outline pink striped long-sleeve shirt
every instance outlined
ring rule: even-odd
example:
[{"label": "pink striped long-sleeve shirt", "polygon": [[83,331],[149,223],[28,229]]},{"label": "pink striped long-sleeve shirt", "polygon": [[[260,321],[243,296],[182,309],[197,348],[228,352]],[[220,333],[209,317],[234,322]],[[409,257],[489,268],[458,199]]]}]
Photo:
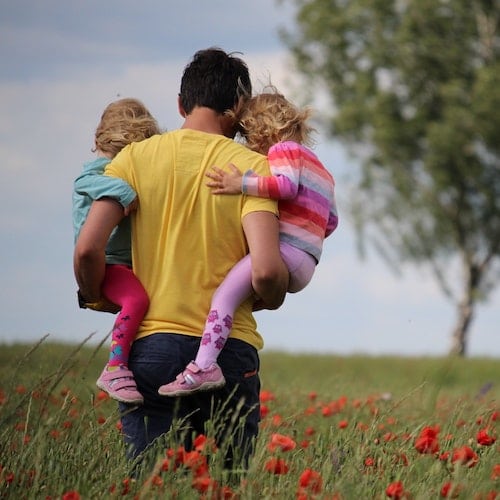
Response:
[{"label": "pink striped long-sleeve shirt", "polygon": [[333,178],[313,152],[304,146],[292,141],[288,141],[274,144],[268,152],[268,160],[272,176],[259,176],[250,171],[244,173],[242,184],[242,191],[247,194],[279,200],[280,226],[280,239],[292,245],[309,253],[319,262],[321,256],[324,239],[330,235],[336,228],[338,224],[338,217],[334,193],[335,183]]}]

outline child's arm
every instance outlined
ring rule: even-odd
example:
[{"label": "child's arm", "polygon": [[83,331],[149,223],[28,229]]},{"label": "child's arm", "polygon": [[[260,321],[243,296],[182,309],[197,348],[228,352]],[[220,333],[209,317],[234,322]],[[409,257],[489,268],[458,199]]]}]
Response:
[{"label": "child's arm", "polygon": [[332,234],[335,229],[337,228],[338,224],[338,214],[336,206],[335,197],[334,193],[330,201],[330,208],[329,217],[326,228],[325,233],[325,237],[327,237]]},{"label": "child's arm", "polygon": [[213,194],[245,194],[278,200],[295,198],[298,192],[300,176],[300,161],[290,148],[283,146],[279,148],[272,148],[268,157],[271,172],[272,176],[260,176],[249,170],[242,174],[235,165],[229,164],[229,172],[215,166],[206,175],[212,180],[206,185],[212,188]]},{"label": "child's arm", "polygon": [[103,175],[82,175],[75,180],[74,189],[76,193],[89,196],[94,201],[105,197],[113,199],[119,202],[125,210],[125,215],[127,215],[136,207],[137,203],[133,204],[137,197],[136,193],[126,182],[121,179]]}]

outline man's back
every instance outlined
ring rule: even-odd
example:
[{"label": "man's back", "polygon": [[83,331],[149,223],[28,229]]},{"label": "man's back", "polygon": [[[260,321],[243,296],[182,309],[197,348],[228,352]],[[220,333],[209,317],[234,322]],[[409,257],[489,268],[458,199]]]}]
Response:
[{"label": "man's back", "polygon": [[[241,170],[251,169],[262,175],[270,175],[264,155],[257,154],[221,135],[186,129],[181,129],[154,137],[125,149],[107,168],[106,174],[123,178],[134,188],[139,198],[139,208],[133,218],[133,253],[134,271],[150,295],[150,307],[137,338],[158,332],[171,332],[192,335],[201,335],[212,294],[233,265],[248,252],[241,219],[249,213],[259,211],[277,213],[276,203],[266,199],[243,196],[215,196],[206,185],[205,171],[213,165],[224,166],[233,161]],[[256,332],[249,299],[239,310],[234,321],[233,337],[244,340],[257,348],[262,347],[262,340]]]}]

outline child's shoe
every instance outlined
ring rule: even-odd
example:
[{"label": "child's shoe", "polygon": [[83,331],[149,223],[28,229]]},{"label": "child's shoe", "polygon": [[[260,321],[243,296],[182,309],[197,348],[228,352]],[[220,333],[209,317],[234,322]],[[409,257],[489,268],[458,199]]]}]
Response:
[{"label": "child's shoe", "polygon": [[135,404],[143,404],[144,399],[137,389],[136,383],[133,377],[133,373],[126,367],[118,367],[114,370],[110,371],[107,366],[106,366],[100,376],[96,383],[97,387],[108,393],[111,398],[124,403]]},{"label": "child's shoe", "polygon": [[204,370],[200,368],[192,361],[187,366],[183,372],[178,375],[174,381],[159,388],[158,393],[164,396],[179,396],[188,395],[200,391],[212,390],[221,387],[225,384],[225,379],[219,366],[215,362],[208,368]]}]

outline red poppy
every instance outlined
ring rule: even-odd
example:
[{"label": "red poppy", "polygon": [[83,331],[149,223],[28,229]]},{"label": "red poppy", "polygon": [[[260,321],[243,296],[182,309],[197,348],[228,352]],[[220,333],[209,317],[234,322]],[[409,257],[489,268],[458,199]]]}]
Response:
[{"label": "red poppy", "polygon": [[391,483],[387,486],[387,487],[385,492],[387,497],[392,498],[399,500],[405,497],[406,495],[403,485],[401,481],[396,481]]},{"label": "red poppy", "polygon": [[424,427],[415,441],[415,447],[418,452],[424,454],[431,454],[435,453],[439,451],[439,443],[437,438],[439,430],[439,427],[436,426],[432,427],[428,426]]},{"label": "red poppy", "polygon": [[266,471],[275,474],[279,475],[288,473],[289,467],[286,463],[282,458],[272,457],[266,462],[264,467]]},{"label": "red poppy", "polygon": [[313,401],[316,400],[317,396],[317,393],[313,391],[308,394],[308,396],[309,400]]},{"label": "red poppy", "polygon": [[262,390],[260,393],[260,402],[263,403],[270,401],[275,400],[275,398],[274,394],[269,391]]},{"label": "red poppy", "polygon": [[269,413],[269,409],[266,405],[262,404],[260,406],[260,414],[261,418],[265,418]]},{"label": "red poppy", "polygon": [[110,399],[109,394],[102,390],[98,392],[97,397],[96,396],[97,401],[102,401]]},{"label": "red poppy", "polygon": [[308,468],[304,470],[299,479],[299,488],[304,488],[308,489],[311,493],[319,494],[322,489],[322,480],[321,475],[317,472]]},{"label": "red poppy", "polygon": [[196,450],[201,452],[205,451],[210,452],[217,452],[217,447],[213,438],[209,438],[203,434],[199,434],[194,440],[193,445]]},{"label": "red poppy", "polygon": [[268,445],[269,451],[274,452],[277,448],[284,452],[292,450],[296,448],[296,442],[289,437],[278,433],[271,434],[271,439]]},{"label": "red poppy", "polygon": [[463,446],[453,450],[452,455],[452,459],[451,459],[453,463],[457,463],[465,465],[470,468],[475,466],[478,462],[479,458],[477,454],[468,446]]},{"label": "red poppy", "polygon": [[74,491],[69,491],[63,494],[62,496],[62,500],[80,500],[80,494],[76,491],[72,490]]},{"label": "red poppy", "polygon": [[215,491],[218,485],[216,481],[208,476],[204,476],[202,477],[195,477],[192,482],[192,487],[201,493],[205,493],[210,490]]},{"label": "red poppy", "polygon": [[444,483],[440,491],[440,496],[444,498],[457,498],[460,494],[462,487],[459,485],[454,485],[450,482],[445,482],[447,483]]},{"label": "red poppy", "polygon": [[481,429],[477,434],[477,440],[478,444],[485,446],[489,446],[495,443],[496,439],[496,437],[495,437],[490,434],[488,434],[489,428],[484,428],[486,429]]},{"label": "red poppy", "polygon": [[500,464],[495,464],[492,471],[491,478],[493,480],[499,479],[500,477]]},{"label": "red poppy", "polygon": [[338,427],[340,429],[344,429],[348,427],[348,420],[341,420],[340,422],[339,420]]}]

